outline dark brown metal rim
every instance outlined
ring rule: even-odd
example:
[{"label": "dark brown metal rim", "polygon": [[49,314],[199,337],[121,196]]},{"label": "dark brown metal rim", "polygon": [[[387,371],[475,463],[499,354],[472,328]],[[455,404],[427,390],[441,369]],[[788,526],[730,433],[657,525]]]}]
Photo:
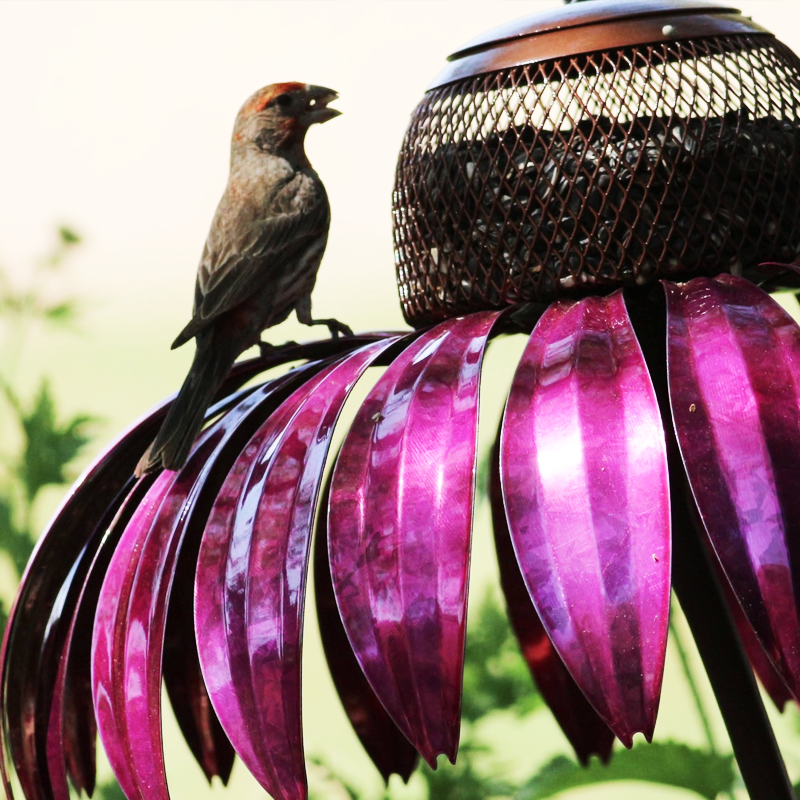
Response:
[{"label": "dark brown metal rim", "polygon": [[[513,67],[617,48],[726,35],[761,35],[775,38],[771,32],[737,12],[709,13],[686,12],[679,6],[676,11],[635,17],[611,17],[606,21],[566,28],[552,29],[498,42],[483,49],[461,50],[469,54],[451,61],[436,77],[428,87],[428,91],[459,80]],[[601,5],[608,8],[608,3],[595,0],[584,5]]]},{"label": "dark brown metal rim", "polygon": [[564,30],[601,23],[653,16],[700,14],[740,14],[740,9],[730,6],[724,6],[704,0],[589,0],[540,11],[505,23],[477,36],[448,57],[448,61],[453,61],[511,40],[554,31]]}]

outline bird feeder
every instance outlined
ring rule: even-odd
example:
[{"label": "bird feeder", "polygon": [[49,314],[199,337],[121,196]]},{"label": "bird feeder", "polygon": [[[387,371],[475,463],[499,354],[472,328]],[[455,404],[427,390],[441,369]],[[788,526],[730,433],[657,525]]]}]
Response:
[{"label": "bird feeder", "polygon": [[453,53],[413,113],[399,158],[394,195],[394,224],[397,276],[405,318],[416,327],[458,314],[526,302],[607,292],[615,287],[729,272],[743,275],[759,261],[794,261],[800,248],[800,59],[772,34],[735,9],[698,0],[590,0],[539,13],[491,30]]}]

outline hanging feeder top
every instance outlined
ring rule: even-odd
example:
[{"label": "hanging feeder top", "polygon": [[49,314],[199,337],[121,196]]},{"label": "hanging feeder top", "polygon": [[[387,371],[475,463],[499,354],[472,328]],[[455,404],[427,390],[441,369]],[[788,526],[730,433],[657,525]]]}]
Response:
[{"label": "hanging feeder top", "polygon": [[606,49],[704,37],[737,34],[758,34],[772,36],[766,29],[743,16],[738,9],[698,0],[589,0],[543,11],[505,24],[479,35],[448,57],[448,64],[429,86],[431,90],[458,80],[506,68]]}]

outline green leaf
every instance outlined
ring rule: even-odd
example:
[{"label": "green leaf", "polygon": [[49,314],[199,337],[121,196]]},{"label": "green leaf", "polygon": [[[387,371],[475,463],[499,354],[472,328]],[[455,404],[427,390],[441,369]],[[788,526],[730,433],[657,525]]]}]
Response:
[{"label": "green leaf", "polygon": [[112,779],[98,786],[97,786],[95,795],[94,796],[95,800],[126,800],[126,796],[119,785],[116,780]]},{"label": "green leaf", "polygon": [[488,800],[488,798],[511,797],[513,790],[508,783],[483,776],[474,769],[471,752],[474,748],[470,747],[469,742],[463,742],[455,766],[444,762],[435,772],[426,763],[421,767],[420,774],[427,786],[429,800]]},{"label": "green leaf", "polygon": [[67,246],[79,244],[81,241],[81,236],[68,226],[63,225],[59,227],[58,232],[61,242]]},{"label": "green leaf", "polygon": [[43,316],[49,321],[58,324],[67,324],[73,322],[78,313],[77,304],[72,300],[65,300],[43,309]]},{"label": "green leaf", "polygon": [[[333,769],[323,757],[311,755],[306,758],[308,762],[315,765],[324,775],[325,782],[329,784],[333,783],[343,791],[352,800],[358,800],[359,796],[357,790],[342,777],[335,773]],[[309,800],[322,800],[323,797],[328,797],[329,792],[320,792],[309,786]]]},{"label": "green leaf", "polygon": [[19,315],[23,317],[28,316],[33,317],[37,316],[37,295],[32,291],[22,291],[16,292],[7,286],[3,295],[0,299],[0,309],[3,313]]},{"label": "green leaf", "polygon": [[6,609],[5,604],[1,599],[0,601],[0,633],[4,632],[8,621],[8,613]]},{"label": "green leaf", "polygon": [[94,419],[86,415],[77,415],[63,424],[57,423],[53,397],[48,382],[43,380],[31,411],[20,410],[20,420],[25,438],[25,445],[19,469],[19,474],[29,502],[33,501],[40,490],[47,484],[61,484],[67,482],[66,467],[77,455],[81,449],[89,440],[86,429]]},{"label": "green leaf", "polygon": [[505,612],[490,591],[483,599],[475,619],[471,618],[467,637],[462,706],[462,716],[469,721],[475,721],[492,711],[510,709],[521,716],[540,706],[542,702],[512,632]]},{"label": "green leaf", "polygon": [[730,791],[734,784],[733,756],[715,754],[673,742],[637,745],[633,750],[616,751],[609,765],[605,766],[594,760],[587,769],[563,756],[555,758],[541,769],[539,773],[523,786],[515,796],[516,800],[541,800],[552,797],[566,790],[588,785],[617,781],[632,780],[654,783],[689,790],[709,800],[714,800],[720,793]]}]

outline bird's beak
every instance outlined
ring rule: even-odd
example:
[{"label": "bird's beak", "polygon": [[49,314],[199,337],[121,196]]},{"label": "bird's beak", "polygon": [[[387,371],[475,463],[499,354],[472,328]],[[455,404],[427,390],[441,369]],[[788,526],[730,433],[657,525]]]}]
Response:
[{"label": "bird's beak", "polygon": [[334,90],[319,86],[308,85],[306,93],[308,99],[306,108],[301,116],[302,122],[308,125],[319,123],[323,123],[341,114],[338,110],[327,107],[327,104],[337,99],[338,95]]}]

